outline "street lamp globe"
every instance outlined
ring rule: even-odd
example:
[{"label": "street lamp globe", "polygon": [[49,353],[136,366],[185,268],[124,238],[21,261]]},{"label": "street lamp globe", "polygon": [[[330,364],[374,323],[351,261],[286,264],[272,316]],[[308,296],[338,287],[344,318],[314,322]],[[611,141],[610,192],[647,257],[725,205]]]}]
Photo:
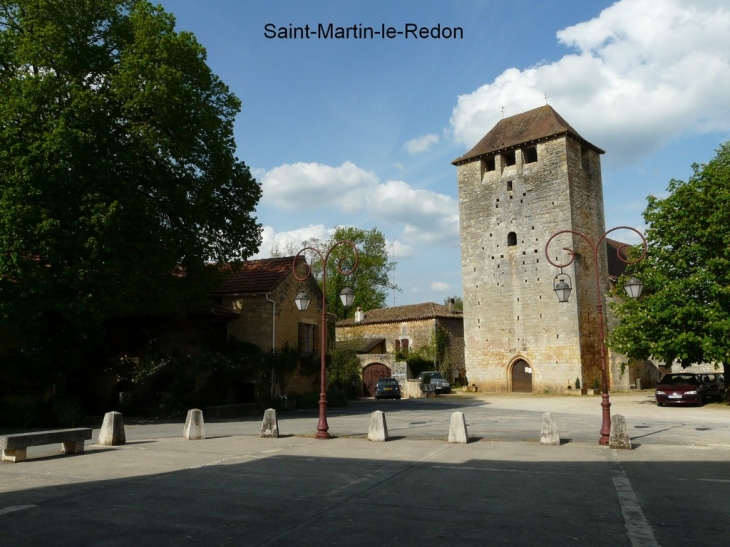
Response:
[{"label": "street lamp globe", "polygon": [[560,303],[564,303],[568,302],[569,296],[571,292],[572,288],[570,284],[563,279],[560,280],[554,283],[554,290]]},{"label": "street lamp globe", "polygon": [[306,291],[300,290],[295,298],[295,303],[299,311],[303,311],[307,310],[310,300]]},{"label": "street lamp globe", "polygon": [[638,279],[632,276],[627,282],[624,287],[628,295],[633,299],[637,299],[641,294],[643,287],[643,283]]},{"label": "street lamp globe", "polygon": [[346,286],[339,294],[341,300],[344,306],[349,308],[352,304],[354,300],[355,296],[354,290]]}]

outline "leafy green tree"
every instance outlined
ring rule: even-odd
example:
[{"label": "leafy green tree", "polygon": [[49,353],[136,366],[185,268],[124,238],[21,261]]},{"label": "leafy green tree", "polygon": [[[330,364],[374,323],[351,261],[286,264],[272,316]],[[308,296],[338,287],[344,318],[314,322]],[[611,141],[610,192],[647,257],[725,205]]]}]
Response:
[{"label": "leafy green tree", "polygon": [[241,103],[207,66],[205,50],[189,32],[175,32],[173,16],[143,0],[0,0],[0,308],[0,321],[18,332],[27,344],[27,351],[60,373],[83,361],[102,336],[104,318],[142,313],[155,314],[180,312],[204,296],[213,282],[204,263],[242,260],[256,252],[260,243],[260,226],[252,214],[260,196],[260,187],[245,164],[236,157],[232,126]]},{"label": "leafy green tree", "polygon": [[611,332],[610,341],[612,348],[630,357],[643,359],[652,356],[668,363],[680,362],[682,366],[703,363],[722,364],[726,377],[729,373],[730,353],[730,142],[722,145],[713,159],[707,164],[693,166],[694,173],[687,182],[670,180],[667,198],[649,197],[644,219],[649,227],[646,233],[648,252],[645,259],[627,270],[627,274],[639,277],[645,286],[640,300],[620,299],[613,306],[621,323]]},{"label": "leafy green tree", "polygon": [[346,393],[350,396],[355,396],[360,393],[362,383],[361,366],[356,351],[350,348],[337,349],[332,350],[328,356],[327,369],[327,385],[328,389],[337,389]]},{"label": "leafy green tree", "polygon": [[[354,253],[349,245],[339,245],[332,251],[327,264],[327,293],[328,311],[335,314],[339,320],[354,315],[354,310],[360,306],[364,311],[385,307],[388,291],[399,289],[388,277],[397,263],[388,260],[388,252],[383,234],[375,228],[371,230],[340,226],[336,228],[331,238],[327,241],[313,240],[304,242],[304,246],[310,246],[319,250],[323,257],[337,242],[350,241],[358,248],[359,254],[357,269],[349,276],[342,275],[338,269],[338,264],[343,271],[349,270],[353,263]],[[322,262],[313,252],[306,255],[321,288],[322,272]],[[348,309],[344,307],[338,295],[347,286],[355,291],[354,304]]]}]

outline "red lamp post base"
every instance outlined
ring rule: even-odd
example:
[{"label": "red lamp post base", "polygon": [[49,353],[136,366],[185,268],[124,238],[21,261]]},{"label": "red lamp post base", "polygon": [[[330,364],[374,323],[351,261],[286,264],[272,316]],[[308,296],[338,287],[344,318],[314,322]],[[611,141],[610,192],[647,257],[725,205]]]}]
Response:
[{"label": "red lamp post base", "polygon": [[602,400],[601,404],[602,410],[602,426],[600,432],[602,434],[598,444],[606,446],[609,445],[611,424],[610,411],[611,404],[609,400],[609,394],[605,392],[601,394]]},{"label": "red lamp post base", "polygon": [[327,400],[326,399],[326,393],[322,392],[320,395],[319,407],[320,406],[319,420],[317,428],[317,433],[315,437],[317,439],[331,439],[332,437],[328,432],[329,427],[328,426],[326,415]]}]

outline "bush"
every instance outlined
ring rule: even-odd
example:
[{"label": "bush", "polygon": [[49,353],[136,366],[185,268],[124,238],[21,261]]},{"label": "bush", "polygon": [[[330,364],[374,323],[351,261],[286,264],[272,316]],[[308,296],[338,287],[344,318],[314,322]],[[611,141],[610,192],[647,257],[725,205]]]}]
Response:
[{"label": "bush", "polygon": [[76,427],[83,424],[87,417],[86,412],[79,403],[72,399],[64,397],[61,397],[54,400],[52,404],[53,413],[59,426],[64,427]]}]

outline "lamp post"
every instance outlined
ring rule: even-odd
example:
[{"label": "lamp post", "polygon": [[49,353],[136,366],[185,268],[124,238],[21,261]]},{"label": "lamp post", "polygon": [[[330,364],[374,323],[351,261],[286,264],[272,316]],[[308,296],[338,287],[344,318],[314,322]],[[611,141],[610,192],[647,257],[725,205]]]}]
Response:
[{"label": "lamp post", "polygon": [[[589,237],[580,232],[572,230],[561,230],[552,235],[548,240],[545,246],[545,255],[548,262],[553,266],[561,269],[561,273],[554,278],[553,285],[559,302],[567,302],[572,288],[570,284],[570,277],[562,272],[562,268],[567,267],[574,262],[576,253],[571,248],[562,248],[570,254],[570,260],[564,264],[555,263],[550,258],[548,251],[549,246],[553,239],[562,234],[572,234],[583,238],[591,248],[593,256],[593,266],[596,296],[596,305],[599,324],[601,368],[601,394],[602,420],[600,444],[605,445],[609,444],[610,428],[610,403],[608,391],[608,377],[604,322],[603,315],[603,304],[601,290],[600,273],[598,265],[598,255],[601,243],[609,233],[621,229],[628,229],[638,234],[642,241],[643,251],[640,257],[635,260],[624,259],[621,252],[624,248],[631,246],[626,244],[620,246],[617,250],[617,258],[626,264],[634,264],[640,261],[645,257],[647,250],[647,244],[643,235],[637,230],[631,227],[621,226],[605,231],[594,244]],[[632,276],[624,287],[631,298],[638,298],[641,292],[642,282]],[[562,275],[563,279],[558,280]]]},{"label": "lamp post", "polygon": [[[358,264],[359,254],[355,245],[349,241],[338,241],[323,255],[319,250],[312,247],[306,247],[300,250],[294,258],[292,266],[293,274],[298,281],[303,282],[312,275],[312,265],[305,261],[307,272],[302,278],[298,274],[296,268],[298,258],[305,251],[313,252],[319,257],[322,267],[322,302],[320,348],[321,364],[321,386],[319,404],[319,418],[316,439],[328,439],[332,438],[328,431],[326,412],[327,403],[326,390],[327,311],[326,302],[327,263],[333,250],[342,245],[349,245],[353,250],[355,259],[353,265],[348,269],[343,269],[344,257],[337,262],[337,270],[344,276],[348,276],[354,272]],[[309,298],[305,290],[300,289],[295,299],[295,304],[300,311],[306,310],[309,304]],[[346,286],[339,294],[344,307],[350,307],[355,297],[354,291]]]}]

